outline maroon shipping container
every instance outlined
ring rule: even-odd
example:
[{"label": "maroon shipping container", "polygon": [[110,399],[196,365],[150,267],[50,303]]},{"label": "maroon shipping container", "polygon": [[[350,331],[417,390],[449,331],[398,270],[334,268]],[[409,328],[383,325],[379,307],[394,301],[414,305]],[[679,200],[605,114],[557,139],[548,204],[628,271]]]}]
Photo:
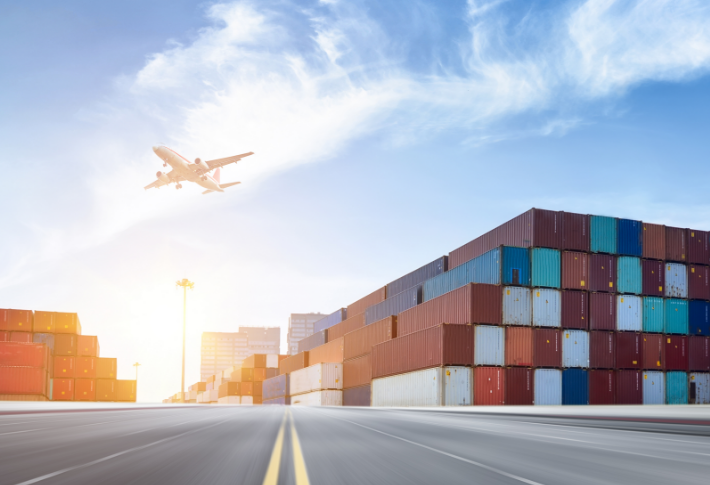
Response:
[{"label": "maroon shipping container", "polygon": [[708,265],[710,264],[710,251],[708,238],[709,232],[690,229],[688,231],[688,250],[687,259],[689,263]]},{"label": "maroon shipping container", "polygon": [[562,315],[561,322],[562,328],[587,330],[589,321],[589,310],[588,306],[589,296],[588,292],[565,290],[561,292],[561,309]]},{"label": "maroon shipping container", "polygon": [[562,249],[576,251],[589,252],[590,246],[589,215],[564,212],[562,217],[563,221],[563,244]]},{"label": "maroon shipping container", "polygon": [[659,260],[665,260],[666,251],[665,238],[665,226],[656,224],[647,223],[643,223],[643,240],[642,257],[645,258]]},{"label": "maroon shipping container", "polygon": [[589,405],[614,405],[616,401],[615,397],[616,393],[616,373],[612,370],[590,370],[588,374],[589,384]]},{"label": "maroon shipping container", "polygon": [[533,330],[533,359],[534,367],[546,367],[559,368],[562,364],[562,349],[560,331],[556,329],[537,328]]},{"label": "maroon shipping container", "polygon": [[403,336],[382,343],[372,347],[372,379],[376,378],[428,368],[452,365],[465,366],[473,366],[473,348],[474,330],[472,325],[446,324],[437,326]]},{"label": "maroon shipping container", "polygon": [[501,245],[524,247],[544,247],[558,249],[562,248],[563,238],[563,229],[562,219],[563,213],[533,208],[487,233],[452,251],[449,255],[448,265],[450,270],[484,253]]},{"label": "maroon shipping container", "polygon": [[642,294],[646,296],[651,296],[664,297],[664,282],[665,276],[664,261],[649,260],[643,259],[642,262]]},{"label": "maroon shipping container", "polygon": [[365,326],[365,313],[361,313],[345,320],[329,328],[328,329],[328,339],[333,340],[342,337],[347,333],[357,330]]},{"label": "maroon shipping container", "polygon": [[505,380],[506,388],[505,405],[534,405],[534,387],[533,389],[534,370],[530,368],[518,367],[511,367],[506,369],[506,373]]},{"label": "maroon shipping container", "polygon": [[640,333],[626,332],[618,332],[616,335],[616,356],[615,360],[617,369],[641,369],[643,362],[642,358],[643,344],[642,336]]},{"label": "maroon shipping container", "polygon": [[616,256],[604,254],[591,254],[589,257],[589,291],[598,292],[616,293],[617,271],[617,260]]},{"label": "maroon shipping container", "polygon": [[664,359],[664,369],[668,371],[688,371],[689,364],[688,345],[688,337],[680,335],[664,335],[664,347],[663,351]]},{"label": "maroon shipping container", "polygon": [[589,283],[589,255],[585,253],[564,251],[561,256],[561,289],[568,289],[587,290]]},{"label": "maroon shipping container", "polygon": [[691,264],[688,267],[688,298],[698,300],[710,300],[710,267]]},{"label": "maroon shipping container", "polygon": [[666,261],[687,262],[687,230],[682,228],[678,228],[666,226],[665,234],[666,236]]},{"label": "maroon shipping container", "polygon": [[710,337],[700,336],[690,336],[688,345],[689,349],[689,370],[693,371],[710,372]]},{"label": "maroon shipping container", "polygon": [[506,369],[498,367],[476,367],[473,372],[474,388],[473,405],[505,405],[506,375]]},{"label": "maroon shipping container", "polygon": [[396,337],[397,335],[397,316],[391,316],[344,335],[344,341],[343,356],[344,360],[349,360],[359,356],[370,353],[373,346]]},{"label": "maroon shipping container", "polygon": [[659,334],[651,334],[645,333],[641,335],[643,339],[642,360],[642,368],[645,370],[657,370],[661,371],[664,369],[663,346],[663,335]]},{"label": "maroon shipping container", "polygon": [[425,302],[403,312],[398,315],[397,330],[399,337],[444,323],[467,324],[483,324],[502,325],[502,287],[488,284],[469,284]]},{"label": "maroon shipping container", "polygon": [[608,331],[591,331],[589,334],[589,342],[590,368],[605,369],[615,369],[616,341],[616,333]]},{"label": "maroon shipping container", "polygon": [[616,373],[616,405],[638,405],[643,404],[642,372],[637,370],[618,370]]},{"label": "maroon shipping container", "polygon": [[42,368],[32,367],[0,367],[0,394],[32,394],[47,395],[47,382],[48,382],[46,370]]},{"label": "maroon shipping container", "polygon": [[533,329],[530,327],[506,327],[505,331],[506,335],[505,340],[505,366],[518,366],[531,367],[533,364]]},{"label": "maroon shipping container", "polygon": [[589,330],[616,330],[616,295],[607,293],[589,293]]},{"label": "maroon shipping container", "polygon": [[49,359],[49,349],[45,344],[35,343],[0,342],[0,366],[13,366],[24,367],[47,368]]},{"label": "maroon shipping container", "polygon": [[366,309],[371,306],[381,302],[386,299],[386,286],[379,289],[351,304],[347,308],[347,315],[357,315],[365,312]]}]

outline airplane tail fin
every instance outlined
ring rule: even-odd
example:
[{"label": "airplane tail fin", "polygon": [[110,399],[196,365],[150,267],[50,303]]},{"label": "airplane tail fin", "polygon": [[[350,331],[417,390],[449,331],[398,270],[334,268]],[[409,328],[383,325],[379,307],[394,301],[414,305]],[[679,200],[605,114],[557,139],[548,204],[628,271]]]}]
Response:
[{"label": "airplane tail fin", "polygon": [[227,188],[228,187],[236,185],[242,183],[238,181],[237,182],[233,182],[222,184],[220,184],[220,188],[223,189]]},{"label": "airplane tail fin", "polygon": [[218,167],[215,171],[212,176],[219,185],[220,181],[221,167]]}]

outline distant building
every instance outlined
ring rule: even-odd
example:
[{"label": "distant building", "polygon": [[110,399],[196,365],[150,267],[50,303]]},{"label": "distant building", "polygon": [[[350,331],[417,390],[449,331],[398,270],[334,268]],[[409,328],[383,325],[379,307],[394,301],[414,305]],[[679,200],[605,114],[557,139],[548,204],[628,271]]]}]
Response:
[{"label": "distant building", "polygon": [[208,377],[216,374],[229,367],[241,365],[243,360],[250,355],[257,353],[274,354],[280,354],[280,327],[239,327],[239,332],[203,332],[201,346],[201,364],[200,369],[201,381],[205,381]]},{"label": "distant building", "polygon": [[248,355],[257,354],[280,354],[280,338],[281,327],[239,327],[239,332],[248,334]]},{"label": "distant building", "polygon": [[290,355],[294,355],[298,353],[298,342],[304,338],[314,334],[314,323],[326,317],[327,315],[319,313],[307,313],[305,314],[291,314],[289,318],[289,329],[287,337],[288,353]]}]

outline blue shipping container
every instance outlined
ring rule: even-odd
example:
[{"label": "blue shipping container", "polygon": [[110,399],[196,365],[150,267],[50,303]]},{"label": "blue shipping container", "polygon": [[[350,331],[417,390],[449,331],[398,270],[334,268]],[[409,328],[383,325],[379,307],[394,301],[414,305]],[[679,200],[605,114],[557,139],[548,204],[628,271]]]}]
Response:
[{"label": "blue shipping container", "polygon": [[618,254],[641,257],[642,255],[642,222],[633,220],[623,219],[618,219]]},{"label": "blue shipping container", "polygon": [[664,327],[664,333],[673,334],[680,334],[687,335],[689,331],[688,300],[670,299],[666,299],[664,304],[665,308]]},{"label": "blue shipping container", "polygon": [[49,349],[51,355],[54,355],[55,335],[50,333],[33,333],[33,343],[44,343]]},{"label": "blue shipping container", "polygon": [[269,399],[264,399],[262,402],[263,405],[290,405],[291,401],[291,397],[281,397],[277,398]]},{"label": "blue shipping container", "polygon": [[615,254],[617,250],[617,219],[612,217],[598,216],[591,216],[590,221],[590,245],[592,253],[604,253]]},{"label": "blue shipping container", "polygon": [[262,390],[263,399],[271,399],[289,396],[290,392],[290,379],[288,374],[283,374],[263,381]]},{"label": "blue shipping container", "polygon": [[328,329],[315,333],[298,341],[298,352],[300,353],[305,351],[309,351],[314,348],[324,344],[328,342]]},{"label": "blue shipping container", "polygon": [[619,293],[632,294],[640,295],[642,292],[642,275],[641,262],[640,258],[627,256],[622,256],[617,259],[617,288]]},{"label": "blue shipping container", "polygon": [[643,323],[643,331],[649,333],[663,333],[664,329],[664,320],[665,316],[664,309],[664,302],[663,298],[657,297],[643,297],[643,309],[642,313]]},{"label": "blue shipping container", "polygon": [[691,300],[689,303],[689,335],[702,335],[706,336],[710,335],[710,302]]},{"label": "blue shipping container", "polygon": [[368,325],[388,317],[392,315],[396,315],[421,303],[422,293],[422,285],[412,287],[379,303],[368,307],[365,312],[365,324]]},{"label": "blue shipping container", "polygon": [[320,320],[314,323],[314,332],[319,332],[331,327],[339,323],[347,318],[347,313],[345,308],[342,308]]},{"label": "blue shipping container", "polygon": [[532,287],[543,287],[559,289],[561,284],[561,259],[559,250],[542,248],[530,248],[530,254]]},{"label": "blue shipping container", "polygon": [[586,370],[573,368],[574,369],[567,369],[562,371],[562,405],[585,405],[589,404],[588,381],[588,373]]},{"label": "blue shipping container", "polygon": [[683,405],[688,404],[688,380],[686,372],[676,371],[668,371],[665,379],[666,387],[666,404],[672,405],[670,404]]},{"label": "blue shipping container", "polygon": [[443,256],[430,263],[391,282],[386,285],[386,295],[396,295],[410,288],[420,285],[425,281],[447,271],[448,269],[448,256]]}]

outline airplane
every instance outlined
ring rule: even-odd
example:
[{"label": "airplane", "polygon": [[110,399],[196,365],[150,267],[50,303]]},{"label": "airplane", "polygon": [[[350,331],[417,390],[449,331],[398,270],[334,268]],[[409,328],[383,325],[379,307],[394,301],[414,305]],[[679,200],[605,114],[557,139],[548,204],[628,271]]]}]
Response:
[{"label": "airplane", "polygon": [[[182,181],[194,182],[206,189],[203,194],[215,192],[224,192],[224,188],[239,184],[241,182],[220,183],[220,168],[228,164],[235,163],[246,157],[254,154],[251,152],[215,160],[206,161],[196,158],[194,164],[184,157],[168,147],[160,145],[152,147],[155,154],[163,160],[163,167],[171,166],[172,170],[166,174],[160,171],[156,173],[157,180],[144,187],[145,190],[156,187],[158,188],[175,182],[177,190],[182,188]],[[209,173],[214,170],[213,174]]]}]

